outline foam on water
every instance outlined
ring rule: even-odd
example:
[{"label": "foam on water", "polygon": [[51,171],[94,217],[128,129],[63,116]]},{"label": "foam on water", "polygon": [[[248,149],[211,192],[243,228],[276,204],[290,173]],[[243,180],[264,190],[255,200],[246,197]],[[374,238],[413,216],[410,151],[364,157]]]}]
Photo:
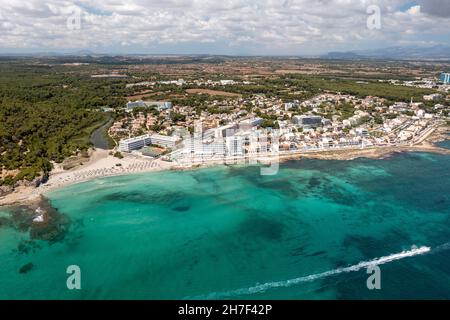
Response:
[{"label": "foam on water", "polygon": [[411,250],[404,251],[368,261],[364,261],[352,266],[339,268],[321,273],[310,275],[288,280],[272,282],[269,282],[251,287],[247,288],[243,288],[226,292],[216,293],[212,293],[204,297],[199,298],[216,299],[245,295],[255,294],[264,292],[270,289],[282,287],[288,287],[299,284],[304,282],[308,282],[344,273],[354,272],[373,266],[381,265],[398,260],[428,253],[432,250],[430,247],[423,246],[419,248],[415,246],[412,246]]}]

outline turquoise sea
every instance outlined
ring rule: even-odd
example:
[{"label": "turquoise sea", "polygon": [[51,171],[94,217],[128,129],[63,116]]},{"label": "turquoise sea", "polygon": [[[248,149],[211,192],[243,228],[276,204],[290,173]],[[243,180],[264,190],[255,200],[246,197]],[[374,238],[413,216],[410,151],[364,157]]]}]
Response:
[{"label": "turquoise sea", "polygon": [[[0,299],[315,299],[401,299],[424,298],[450,299],[450,156],[424,153],[404,153],[382,160],[327,161],[313,160],[292,161],[282,164],[279,173],[273,176],[261,176],[259,166],[225,166],[191,171],[144,174],[99,179],[58,190],[48,195],[51,204],[62,217],[58,235],[47,240],[40,239],[19,221],[11,222],[12,216],[20,220],[19,208],[0,208],[0,278]],[[368,276],[364,263],[376,259],[381,263],[381,290],[368,290],[366,284]],[[81,270],[81,291],[71,291],[66,288],[66,267],[77,264]],[[413,246],[430,248],[423,254],[415,254]],[[441,146],[450,146],[448,141]]]}]

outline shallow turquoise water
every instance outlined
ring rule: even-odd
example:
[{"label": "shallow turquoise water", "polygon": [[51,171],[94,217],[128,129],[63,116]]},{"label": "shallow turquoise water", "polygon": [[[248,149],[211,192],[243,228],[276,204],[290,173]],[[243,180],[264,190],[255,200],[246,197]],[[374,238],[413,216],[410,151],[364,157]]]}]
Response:
[{"label": "shallow turquoise water", "polygon": [[[0,226],[0,298],[67,299],[187,299],[196,298],[277,299],[369,299],[392,298],[450,298],[450,212],[450,157],[423,153],[408,153],[383,160],[329,161],[310,160],[294,161],[283,164],[277,176],[261,176],[259,167],[219,167],[194,171],[155,173],[100,179],[58,190],[49,195],[52,205],[71,219],[70,229],[62,240],[50,244],[44,241],[34,241],[39,246],[27,253],[17,251],[18,243],[29,238],[28,233]],[[366,288],[366,269],[314,278],[310,281],[288,281],[333,270],[412,249],[412,245],[432,247],[430,253],[397,260],[382,265],[382,290],[371,291]],[[66,267],[79,264],[82,274],[82,291],[69,291],[66,287]],[[27,273],[19,273],[20,267],[31,262],[35,267]]]}]

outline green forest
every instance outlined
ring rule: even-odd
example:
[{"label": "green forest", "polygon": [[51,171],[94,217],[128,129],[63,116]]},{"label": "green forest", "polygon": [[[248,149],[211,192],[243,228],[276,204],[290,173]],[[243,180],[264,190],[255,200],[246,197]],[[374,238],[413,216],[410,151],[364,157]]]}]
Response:
[{"label": "green forest", "polygon": [[92,132],[107,121],[108,117],[99,110],[102,106],[116,107],[124,104],[118,93],[125,86],[116,80],[93,80],[89,77],[76,74],[66,68],[9,62],[0,62],[0,169],[9,171],[19,169],[19,174],[9,175],[0,180],[0,185],[11,185],[18,181],[25,179],[31,181],[38,176],[48,173],[52,167],[51,161],[60,163],[67,157],[86,149],[91,146],[89,138]]}]

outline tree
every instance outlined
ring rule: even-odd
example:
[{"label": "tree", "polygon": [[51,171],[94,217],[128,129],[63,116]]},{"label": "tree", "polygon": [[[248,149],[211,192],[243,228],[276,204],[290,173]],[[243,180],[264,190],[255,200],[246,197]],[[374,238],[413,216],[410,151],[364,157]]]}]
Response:
[{"label": "tree", "polygon": [[118,152],[118,151],[114,153],[114,157],[118,158],[119,159],[123,159],[124,157],[121,152]]},{"label": "tree", "polygon": [[182,114],[181,114],[173,111],[170,113],[170,117],[172,121],[176,123],[177,122],[182,122],[186,120],[186,116]]}]

